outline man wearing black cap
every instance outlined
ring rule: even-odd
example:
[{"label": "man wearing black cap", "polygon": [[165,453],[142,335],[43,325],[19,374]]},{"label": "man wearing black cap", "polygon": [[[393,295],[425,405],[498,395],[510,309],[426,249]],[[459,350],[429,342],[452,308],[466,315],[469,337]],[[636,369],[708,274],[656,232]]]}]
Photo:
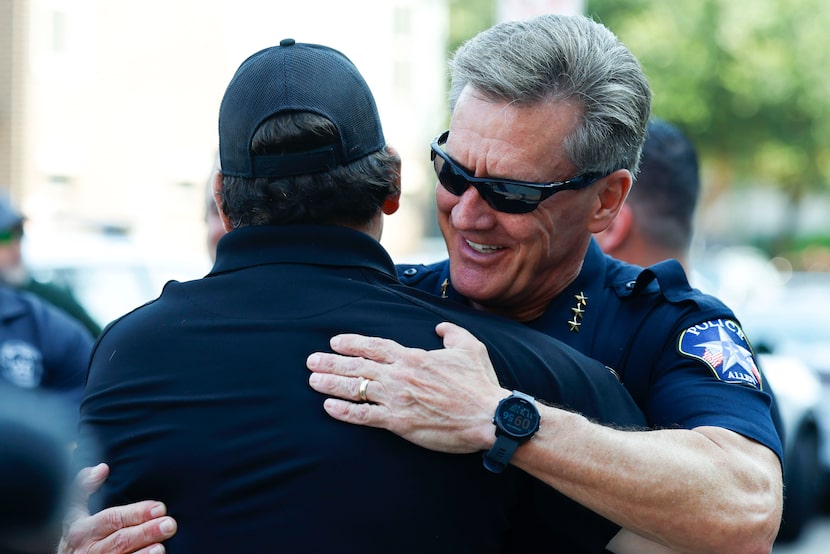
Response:
[{"label": "man wearing black cap", "polygon": [[[93,353],[81,414],[77,467],[107,462],[112,473],[93,502],[93,510],[151,498],[163,501],[179,528],[166,547],[172,552],[509,552],[544,543],[567,552],[600,551],[618,528],[508,465],[511,452],[546,422],[540,420],[534,395],[600,422],[639,426],[644,420],[613,375],[603,366],[534,331],[457,306],[446,306],[397,282],[394,265],[380,245],[383,215],[396,212],[400,194],[399,157],[386,145],[372,94],[351,61],[334,49],[287,40],[251,56],[237,69],[220,106],[219,133],[222,174],[215,179],[214,191],[227,234],[219,241],[215,265],[207,278],[183,283],[169,282],[158,299],[122,317],[104,331]],[[454,323],[471,329],[488,348],[467,351],[461,343],[446,352],[446,367],[463,367],[462,358],[490,356],[503,386],[495,448],[483,454],[449,455],[421,449],[386,431],[344,424],[325,415],[322,396],[309,388],[306,360],[311,352],[328,349],[330,337],[339,332],[358,332],[391,338],[413,347],[434,350],[456,339]],[[354,393],[367,402],[380,391],[373,381],[361,378]],[[451,378],[462,380],[472,377],[460,371]]]},{"label": "man wearing black cap", "polygon": [[0,193],[0,383],[12,385],[14,390],[28,391],[40,389],[63,396],[76,410],[81,397],[88,358],[94,339],[79,322],[41,297],[19,288],[24,286],[24,281],[11,275],[20,275],[20,241],[23,231],[23,216],[13,208],[8,198]]}]

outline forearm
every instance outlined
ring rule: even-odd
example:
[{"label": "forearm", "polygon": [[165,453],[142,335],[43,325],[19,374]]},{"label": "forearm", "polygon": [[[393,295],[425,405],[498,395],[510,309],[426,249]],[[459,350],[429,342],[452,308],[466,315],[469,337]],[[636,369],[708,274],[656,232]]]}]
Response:
[{"label": "forearm", "polygon": [[533,439],[518,449],[512,460],[513,464],[625,528],[679,551],[688,552],[768,552],[777,533],[782,499],[781,471],[777,458],[769,449],[728,431],[712,428],[694,430],[620,431],[594,424],[579,415],[542,406],[542,427]]}]

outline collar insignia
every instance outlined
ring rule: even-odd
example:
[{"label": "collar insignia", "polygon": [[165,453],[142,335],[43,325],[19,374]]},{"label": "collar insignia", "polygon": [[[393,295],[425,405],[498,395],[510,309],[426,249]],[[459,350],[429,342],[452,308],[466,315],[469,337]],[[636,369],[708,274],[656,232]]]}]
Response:
[{"label": "collar insignia", "polygon": [[569,330],[572,332],[578,332],[581,325],[581,320],[585,312],[585,308],[587,305],[587,298],[582,291],[578,294],[574,296],[577,305],[571,308],[573,315],[572,319],[568,320]]}]

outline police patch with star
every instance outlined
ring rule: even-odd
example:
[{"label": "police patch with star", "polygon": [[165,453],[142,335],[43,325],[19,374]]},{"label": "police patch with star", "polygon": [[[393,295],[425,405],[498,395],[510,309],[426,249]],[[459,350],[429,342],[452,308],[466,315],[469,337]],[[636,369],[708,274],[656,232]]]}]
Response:
[{"label": "police patch with star", "polygon": [[752,354],[751,348],[739,324],[730,319],[718,319],[697,324],[684,330],[678,340],[678,350],[682,355],[700,360],[709,367],[717,378],[723,382],[743,384],[758,389],[762,388],[761,376]]}]

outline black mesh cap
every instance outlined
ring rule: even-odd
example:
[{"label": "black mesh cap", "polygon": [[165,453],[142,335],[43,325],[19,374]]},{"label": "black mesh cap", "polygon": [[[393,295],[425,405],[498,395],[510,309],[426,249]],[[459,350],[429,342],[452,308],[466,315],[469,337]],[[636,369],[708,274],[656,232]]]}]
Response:
[{"label": "black mesh cap", "polygon": [[[274,178],[316,173],[349,163],[384,148],[385,142],[374,98],[364,79],[349,59],[338,51],[321,45],[297,43],[292,39],[285,39],[277,46],[265,49],[251,56],[239,67],[227,88],[219,111],[219,137],[222,174],[249,178],[264,177]],[[307,152],[255,156],[251,150],[252,137],[262,122],[280,112],[305,111],[324,116],[335,124],[340,134],[340,144]]]}]

